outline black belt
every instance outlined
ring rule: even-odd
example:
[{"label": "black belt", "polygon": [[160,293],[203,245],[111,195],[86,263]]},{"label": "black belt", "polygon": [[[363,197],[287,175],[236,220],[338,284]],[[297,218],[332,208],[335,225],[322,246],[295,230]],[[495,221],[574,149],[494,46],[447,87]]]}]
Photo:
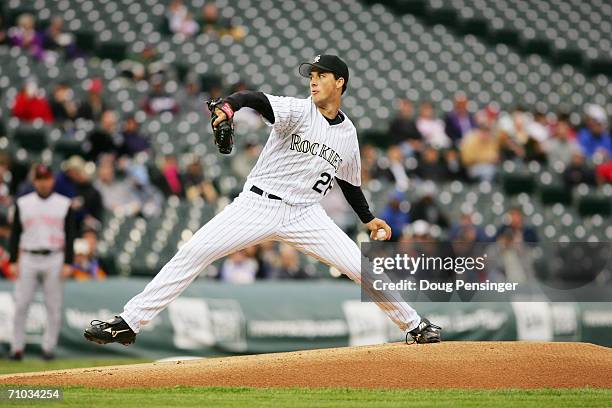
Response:
[{"label": "black belt", "polygon": [[48,249],[40,249],[36,250],[22,250],[25,252],[36,255],[51,255],[51,254],[56,252],[60,252],[62,250],[56,249],[58,250]]},{"label": "black belt", "polygon": [[249,190],[261,196],[266,197],[270,199],[277,200],[282,200],[282,198],[273,194],[269,194],[265,192],[261,189],[253,185]]}]

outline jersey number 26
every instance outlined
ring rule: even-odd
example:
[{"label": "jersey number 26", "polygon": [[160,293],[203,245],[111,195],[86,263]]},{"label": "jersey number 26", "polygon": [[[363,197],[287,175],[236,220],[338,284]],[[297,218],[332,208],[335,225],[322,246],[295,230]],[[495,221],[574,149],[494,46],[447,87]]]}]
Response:
[{"label": "jersey number 26", "polygon": [[333,185],[332,176],[328,173],[327,172],[323,172],[312,188],[315,192],[322,193],[324,196],[332,189]]}]

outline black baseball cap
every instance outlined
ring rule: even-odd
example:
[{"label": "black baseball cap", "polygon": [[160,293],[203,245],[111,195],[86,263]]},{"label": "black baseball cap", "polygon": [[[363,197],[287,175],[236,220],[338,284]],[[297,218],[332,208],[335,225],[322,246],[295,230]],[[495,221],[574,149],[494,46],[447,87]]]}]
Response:
[{"label": "black baseball cap", "polygon": [[340,77],[344,78],[344,84],[342,94],[346,90],[349,78],[349,71],[345,62],[336,55],[316,55],[312,62],[305,62],[299,65],[299,74],[308,78],[313,68],[317,68],[323,72],[330,72]]}]

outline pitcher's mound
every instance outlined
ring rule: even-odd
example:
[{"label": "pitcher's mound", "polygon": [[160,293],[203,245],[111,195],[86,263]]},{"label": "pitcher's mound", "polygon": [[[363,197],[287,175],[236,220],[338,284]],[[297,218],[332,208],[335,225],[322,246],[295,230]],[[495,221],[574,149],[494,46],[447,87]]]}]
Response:
[{"label": "pitcher's mound", "polygon": [[193,361],[184,361],[44,372],[0,376],[0,384],[57,385],[80,385],[94,387],[152,387],[181,385],[192,386],[307,387],[417,388],[527,388],[612,387],[612,349],[584,343],[505,342],[444,342],[439,344],[419,345],[391,344],[221,358]]}]

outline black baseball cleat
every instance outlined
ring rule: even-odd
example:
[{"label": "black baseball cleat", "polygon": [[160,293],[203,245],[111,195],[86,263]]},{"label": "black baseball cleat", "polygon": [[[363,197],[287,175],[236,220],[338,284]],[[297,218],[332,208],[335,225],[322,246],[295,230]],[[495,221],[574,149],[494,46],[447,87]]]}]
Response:
[{"label": "black baseball cleat", "polygon": [[119,343],[127,346],[135,342],[136,334],[120,316],[115,316],[115,318],[107,322],[98,320],[91,321],[90,326],[84,331],[84,337],[88,340],[98,344]]},{"label": "black baseball cleat", "polygon": [[[433,324],[426,318],[422,318],[418,326],[414,329],[406,333],[406,343],[409,344],[415,343],[419,344],[432,343],[437,343],[441,341],[441,327]],[[413,341],[412,343],[408,343],[408,338],[409,334],[412,337]]]}]

